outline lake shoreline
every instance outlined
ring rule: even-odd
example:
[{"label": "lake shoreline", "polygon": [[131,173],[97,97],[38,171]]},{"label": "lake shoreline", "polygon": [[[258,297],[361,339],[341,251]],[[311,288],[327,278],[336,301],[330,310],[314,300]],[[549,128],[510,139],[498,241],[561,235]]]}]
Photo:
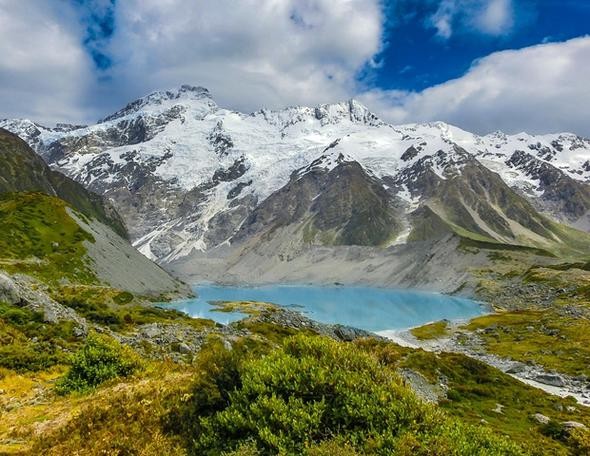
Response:
[{"label": "lake shoreline", "polygon": [[220,301],[233,302],[245,301],[274,303],[285,308],[296,309],[310,318],[322,323],[346,325],[373,332],[394,329],[404,329],[422,325],[430,321],[467,319],[490,313],[491,307],[484,303],[466,298],[428,291],[366,286],[347,286],[338,284],[314,285],[279,284],[246,286],[227,286],[216,284],[205,285],[199,284],[192,286],[197,298],[170,302],[166,304],[167,308],[172,307],[194,317],[207,318],[226,324],[239,319],[233,317],[231,312],[224,312],[222,317],[215,310],[215,303]]}]

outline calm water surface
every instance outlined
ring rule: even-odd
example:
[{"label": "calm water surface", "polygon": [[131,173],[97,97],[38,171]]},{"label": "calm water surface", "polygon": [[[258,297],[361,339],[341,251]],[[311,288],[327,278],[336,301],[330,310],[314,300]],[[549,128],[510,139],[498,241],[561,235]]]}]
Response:
[{"label": "calm water surface", "polygon": [[372,331],[403,329],[443,319],[455,320],[472,318],[487,312],[487,307],[472,300],[419,291],[366,287],[330,286],[301,286],[279,285],[256,287],[244,287],[209,285],[193,287],[198,296],[194,299],[177,301],[167,305],[186,313],[193,317],[208,318],[224,324],[244,318],[245,314],[218,312],[209,303],[215,301],[258,301],[269,302],[301,311],[314,320],[325,323],[338,323]]}]

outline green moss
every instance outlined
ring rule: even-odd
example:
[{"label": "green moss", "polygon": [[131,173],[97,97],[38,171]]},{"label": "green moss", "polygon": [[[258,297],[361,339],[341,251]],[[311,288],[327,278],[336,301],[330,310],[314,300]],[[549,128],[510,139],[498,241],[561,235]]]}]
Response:
[{"label": "green moss", "polygon": [[314,334],[308,330],[299,330],[288,327],[265,322],[247,320],[243,320],[236,323],[237,327],[240,329],[246,329],[255,334],[262,337],[267,341],[276,344],[280,343],[287,338],[301,333],[310,335]]},{"label": "green moss", "polygon": [[255,301],[215,301],[209,303],[214,307],[214,311],[230,313],[237,312],[255,316],[264,311],[273,311],[277,308],[275,304]]},{"label": "green moss", "polygon": [[113,297],[113,301],[118,304],[121,305],[127,304],[133,301],[134,297],[132,293],[126,292],[124,291],[117,294],[117,295]]},{"label": "green moss", "polygon": [[95,323],[107,326],[116,331],[122,331],[131,329],[135,326],[152,323],[169,323],[178,322],[199,329],[214,327],[215,323],[211,320],[192,318],[185,314],[174,309],[167,309],[148,304],[140,300],[132,300],[126,304],[120,303],[120,297],[122,293],[127,300],[130,294],[106,287],[64,287],[61,294],[58,290],[55,294],[55,300],[75,310],[82,316]]},{"label": "green moss", "polygon": [[436,322],[419,327],[411,329],[411,333],[419,340],[424,340],[435,339],[443,337],[448,334],[448,321],[443,320],[443,321]]}]

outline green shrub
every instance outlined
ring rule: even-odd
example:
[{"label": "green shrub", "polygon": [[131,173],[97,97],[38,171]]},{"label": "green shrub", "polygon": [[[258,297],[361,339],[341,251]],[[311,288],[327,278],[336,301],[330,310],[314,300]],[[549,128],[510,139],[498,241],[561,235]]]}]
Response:
[{"label": "green shrub", "polygon": [[0,367],[5,368],[19,372],[36,371],[46,369],[58,363],[61,359],[59,355],[55,353],[51,353],[33,344],[12,343],[0,346]]},{"label": "green shrub", "polygon": [[57,383],[57,389],[60,394],[65,394],[76,391],[83,392],[96,387],[106,381],[118,377],[125,377],[130,375],[140,367],[139,358],[130,348],[123,346],[113,339],[98,335],[90,335],[81,349],[73,356],[71,366],[67,374]]},{"label": "green shrub", "polygon": [[121,305],[127,304],[131,302],[134,298],[134,294],[125,291],[120,293],[113,297],[113,301],[118,304]]},{"label": "green shrub", "polygon": [[264,454],[327,454],[321,442],[337,439],[333,445],[343,450],[348,447],[365,454],[468,455],[510,455],[525,454],[519,448],[483,429],[467,426],[451,419],[434,407],[418,400],[395,373],[358,347],[318,337],[298,336],[286,340],[283,346],[265,356],[242,361],[239,354],[217,348],[208,354],[190,399],[175,418],[175,423],[191,423],[183,428],[191,455],[215,455],[247,448],[251,455],[254,448]]},{"label": "green shrub", "polygon": [[541,426],[541,432],[545,435],[555,440],[566,441],[568,437],[568,434],[564,426],[559,422],[555,420],[552,420],[547,423]]}]

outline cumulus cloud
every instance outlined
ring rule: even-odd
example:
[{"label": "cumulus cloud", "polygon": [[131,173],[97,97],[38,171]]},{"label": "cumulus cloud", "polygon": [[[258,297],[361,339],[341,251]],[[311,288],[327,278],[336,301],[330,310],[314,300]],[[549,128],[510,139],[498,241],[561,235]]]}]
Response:
[{"label": "cumulus cloud", "polygon": [[588,88],[588,76],[590,72],[590,37],[583,37],[564,42],[544,44],[526,48],[495,53],[476,62],[464,76],[427,89],[419,93],[375,90],[362,94],[360,98],[386,119],[395,123],[442,120],[475,132],[484,133],[499,129],[508,132],[526,131],[536,133],[571,131],[590,137],[590,125],[588,121],[588,107],[590,103],[590,92]]},{"label": "cumulus cloud", "polygon": [[73,10],[64,2],[59,5],[53,2],[40,2],[36,0],[0,0],[0,92],[0,101],[3,114],[14,116],[31,117],[37,120],[53,123],[57,120],[73,121],[86,118],[87,112],[80,102],[92,80],[92,64],[80,44],[79,38],[81,31],[77,25],[78,21]]},{"label": "cumulus cloud", "polygon": [[28,117],[47,123],[59,121],[92,121],[133,98],[154,90],[171,88],[186,83],[203,85],[210,89],[219,103],[225,106],[246,111],[267,107],[278,108],[290,104],[311,104],[348,98],[354,93],[357,74],[365,68],[376,66],[372,58],[381,51],[383,15],[381,0],[240,0],[129,0],[118,2],[111,0],[88,0],[73,2],[43,2],[35,0],[0,0],[0,92],[1,116]]},{"label": "cumulus cloud", "polygon": [[[220,105],[244,111],[256,110],[262,107],[280,108],[290,104],[311,105],[345,99],[355,95],[388,121],[396,122],[443,120],[483,134],[493,130],[540,132],[570,130],[590,136],[587,112],[590,100],[586,77],[590,72],[590,38],[584,37],[561,43],[549,43],[519,50],[499,52],[475,62],[463,77],[417,92],[370,90],[359,88],[358,74],[379,65],[375,61],[384,44],[383,29],[385,21],[382,0],[217,0],[213,2],[206,0],[89,0],[74,2],[43,2],[35,0],[0,0],[0,116],[27,117],[50,124],[60,121],[91,121],[152,90],[171,88],[186,83],[208,86]],[[515,26],[514,6],[511,0],[424,0],[438,5],[437,18],[432,24],[443,38],[468,29],[491,35],[501,34]],[[112,66],[101,67],[95,54],[107,56]]]},{"label": "cumulus cloud", "polygon": [[245,0],[238,2],[231,0],[129,0],[119,3],[116,12],[116,30],[110,42],[113,65],[111,76],[120,91],[140,95],[154,88],[166,88],[185,83],[198,83],[209,88],[221,104],[243,110],[255,110],[262,105],[273,108],[291,104],[314,104],[320,100],[333,101],[349,97],[355,88],[355,77],[381,49],[383,16],[379,0]]},{"label": "cumulus cloud", "polygon": [[512,27],[514,23],[514,12],[511,0],[489,0],[483,7],[481,12],[474,17],[474,24],[476,28],[488,34],[496,36],[504,34],[512,30]]}]

